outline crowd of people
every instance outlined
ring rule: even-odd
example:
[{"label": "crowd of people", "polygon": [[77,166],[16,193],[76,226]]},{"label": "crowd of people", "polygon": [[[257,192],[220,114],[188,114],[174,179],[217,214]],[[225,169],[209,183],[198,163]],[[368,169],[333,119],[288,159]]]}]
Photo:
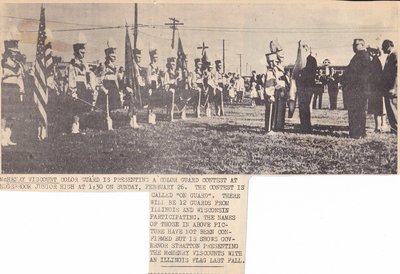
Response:
[{"label": "crowd of people", "polygon": [[[253,70],[249,83],[249,88],[252,105],[265,104],[266,108],[265,117],[265,128],[267,133],[272,134],[277,131],[283,131],[285,116],[285,109],[289,108],[289,116],[291,116],[291,104],[298,102],[301,132],[310,133],[314,130],[311,121],[311,109],[321,109],[323,93],[327,91],[329,98],[329,110],[337,109],[337,105],[339,89],[342,89],[344,109],[348,111],[349,127],[349,137],[354,138],[366,137],[366,117],[367,113],[374,115],[375,127],[375,132],[383,132],[387,126],[386,115],[391,132],[397,134],[397,54],[392,41],[386,39],[382,45],[382,52],[388,55],[384,68],[380,61],[381,52],[380,48],[366,47],[363,39],[355,39],[353,44],[354,56],[343,72],[335,71],[328,59],[324,59],[322,67],[318,66],[316,58],[310,53],[307,57],[305,67],[296,71],[284,68],[282,64],[284,57],[283,50],[276,41],[271,41],[270,52],[266,54],[267,64],[267,70],[265,74],[258,74]],[[295,86],[296,94],[294,98],[290,98],[291,89]]]},{"label": "crowd of people", "polygon": [[[342,84],[344,108],[348,110],[349,130],[349,136],[352,138],[361,138],[366,136],[366,118],[367,112],[374,115],[375,125],[375,132],[381,132],[385,124],[385,114],[386,112],[391,132],[397,134],[397,56],[393,42],[389,40],[385,40],[382,45],[383,52],[388,55],[383,70],[379,57],[381,53],[379,48],[365,47],[365,43],[363,39],[355,39],[353,45],[353,50],[355,54],[346,68],[342,76],[336,78]],[[322,90],[318,86],[315,75],[318,69],[316,60],[311,54],[307,58],[306,67],[293,77],[297,78],[301,127],[304,132],[311,132],[310,107],[311,98],[316,98],[315,93],[316,88]],[[337,108],[336,102],[338,89],[335,76],[332,80],[325,76],[325,80],[321,80],[322,84],[327,83],[328,91],[330,98],[330,108],[333,109]],[[315,107],[315,100],[312,105]]]},{"label": "crowd of people", "polygon": [[[55,65],[47,77],[48,97],[47,109],[50,125],[61,125],[58,132],[78,134],[83,133],[82,129],[92,127],[88,114],[93,113],[101,117],[103,127],[111,131],[119,109],[129,109],[129,125],[135,129],[140,128],[137,117],[139,109],[147,109],[147,123],[154,124],[162,117],[153,110],[157,107],[166,107],[166,119],[174,121],[174,113],[177,109],[182,120],[186,118],[187,107],[191,106],[195,117],[200,117],[203,109],[206,117],[225,115],[224,104],[228,102],[233,103],[242,103],[246,89],[250,94],[252,105],[265,104],[265,131],[269,134],[284,130],[287,109],[291,118],[297,101],[300,115],[300,125],[302,132],[311,133],[313,129],[311,121],[311,108],[321,108],[323,91],[328,90],[330,109],[336,109],[339,86],[342,85],[344,106],[348,111],[350,138],[360,138],[366,135],[366,112],[374,114],[376,132],[381,131],[386,113],[392,133],[397,133],[397,57],[393,42],[386,39],[382,45],[382,52],[388,55],[384,68],[380,62],[379,57],[381,53],[379,48],[366,48],[364,40],[354,39],[353,49],[355,54],[343,75],[332,68],[328,59],[324,60],[322,67],[318,67],[315,57],[309,54],[304,68],[291,70],[283,66],[284,52],[278,41],[270,41],[270,52],[266,54],[267,67],[265,72],[260,74],[253,70],[247,85],[241,75],[234,73],[224,73],[221,60],[209,61],[203,58],[194,59],[195,70],[188,72],[186,56],[169,57],[165,68],[159,68],[157,48],[149,50],[150,64],[146,67],[141,65],[142,50],[132,49],[132,67],[120,67],[116,66],[117,48],[111,38],[105,48],[105,62],[90,66],[85,63],[86,41],[80,41],[73,45],[73,57],[67,66],[65,75]],[[26,70],[24,63],[27,59],[19,50],[17,40],[6,40],[2,63],[2,119],[1,124],[2,146],[15,145],[10,124],[18,123],[33,114],[27,112],[27,102],[34,106],[32,93],[29,89],[35,88],[34,69]],[[37,137],[44,139],[47,135],[40,132]],[[294,97],[292,91],[295,85],[296,92]]]}]

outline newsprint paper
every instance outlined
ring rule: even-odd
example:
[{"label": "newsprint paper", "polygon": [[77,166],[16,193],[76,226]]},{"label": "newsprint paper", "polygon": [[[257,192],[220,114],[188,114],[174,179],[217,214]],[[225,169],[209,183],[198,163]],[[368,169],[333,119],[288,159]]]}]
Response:
[{"label": "newsprint paper", "polygon": [[283,3],[263,1],[249,2],[153,2],[142,3],[1,3],[1,161],[0,190],[25,192],[145,192],[149,194],[149,236],[149,274],[201,274],[244,273],[246,256],[247,201],[250,175],[290,174],[296,180],[295,174],[398,174],[397,101],[397,50],[399,39],[399,5],[395,2],[337,2],[291,1]]}]

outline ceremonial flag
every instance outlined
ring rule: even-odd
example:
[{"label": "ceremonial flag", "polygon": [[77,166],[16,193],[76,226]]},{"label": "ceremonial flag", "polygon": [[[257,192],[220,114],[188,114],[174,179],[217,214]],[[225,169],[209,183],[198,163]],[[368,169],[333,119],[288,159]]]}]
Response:
[{"label": "ceremonial flag", "polygon": [[289,104],[288,117],[292,119],[295,109],[296,105],[297,93],[297,85],[296,83],[297,77],[300,71],[305,67],[306,63],[306,59],[309,52],[309,49],[307,45],[303,44],[302,44],[300,40],[298,43],[298,47],[297,56],[291,75],[290,84],[289,97],[288,106]]},{"label": "ceremonial flag", "polygon": [[142,105],[141,96],[140,92],[138,90],[137,75],[138,71],[136,71],[134,57],[133,55],[131,41],[129,35],[128,26],[126,26],[125,50],[125,85],[128,87],[132,88],[134,94],[133,94],[131,98],[135,101],[131,103],[135,103],[140,106]]},{"label": "ceremonial flag", "polygon": [[183,49],[182,41],[181,40],[179,36],[178,42],[177,57],[177,61],[176,65],[177,69],[181,69],[183,71],[187,69],[186,60],[186,56]]},{"label": "ceremonial flag", "polygon": [[37,47],[36,54],[36,58],[34,66],[34,80],[35,86],[33,95],[34,97],[34,101],[37,105],[40,116],[38,131],[38,137],[41,141],[47,137],[48,117],[47,116],[48,91],[47,84],[48,78],[53,67],[53,63],[51,43],[47,41],[46,31],[45,16],[45,10],[42,4],[41,10],[38,34]]},{"label": "ceremonial flag", "polygon": [[202,70],[206,70],[208,67],[208,61],[209,63],[208,58],[206,52],[206,50],[203,50],[202,53]]}]

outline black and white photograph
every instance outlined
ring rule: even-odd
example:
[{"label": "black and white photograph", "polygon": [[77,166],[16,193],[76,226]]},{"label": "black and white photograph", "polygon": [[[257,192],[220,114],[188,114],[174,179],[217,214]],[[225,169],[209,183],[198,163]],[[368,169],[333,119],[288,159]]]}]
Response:
[{"label": "black and white photograph", "polygon": [[330,2],[248,3],[150,3],[49,3],[1,4],[1,24],[1,172],[7,174],[340,174],[398,174],[397,91],[398,4],[394,2]]}]

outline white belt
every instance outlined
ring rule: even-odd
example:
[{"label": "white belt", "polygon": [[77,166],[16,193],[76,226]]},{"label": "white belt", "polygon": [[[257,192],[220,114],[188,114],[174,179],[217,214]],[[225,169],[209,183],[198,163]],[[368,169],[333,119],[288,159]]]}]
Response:
[{"label": "white belt", "polygon": [[2,83],[7,84],[14,84],[19,85],[20,83],[19,76],[14,75],[3,79],[2,82]]},{"label": "white belt", "polygon": [[105,75],[104,80],[109,80],[116,81],[117,80],[117,76],[114,74],[108,74],[110,75]]},{"label": "white belt", "polygon": [[82,75],[78,75],[75,77],[75,81],[78,82],[86,82],[86,76]]}]

